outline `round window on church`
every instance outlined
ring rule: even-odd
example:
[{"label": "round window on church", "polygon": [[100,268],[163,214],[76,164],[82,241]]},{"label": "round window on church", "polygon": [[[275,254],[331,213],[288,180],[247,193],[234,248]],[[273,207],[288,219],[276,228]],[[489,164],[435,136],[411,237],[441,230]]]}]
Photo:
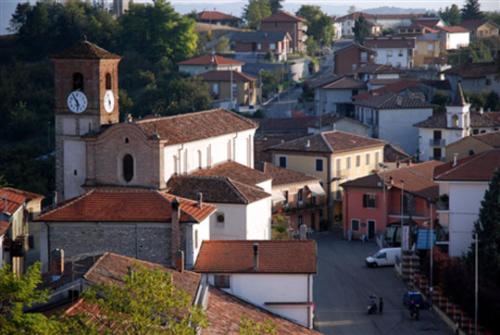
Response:
[{"label": "round window on church", "polygon": [[134,161],[133,157],[129,154],[126,154],[123,158],[122,166],[123,170],[123,177],[126,182],[130,182],[133,179],[134,175]]}]

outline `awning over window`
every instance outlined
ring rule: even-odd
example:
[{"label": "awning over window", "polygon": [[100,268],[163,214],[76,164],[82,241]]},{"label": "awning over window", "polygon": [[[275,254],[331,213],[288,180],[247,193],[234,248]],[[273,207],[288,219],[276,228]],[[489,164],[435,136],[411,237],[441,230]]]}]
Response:
[{"label": "awning over window", "polygon": [[314,196],[322,196],[326,194],[322,187],[319,183],[316,183],[312,184],[308,184],[307,187]]},{"label": "awning over window", "polygon": [[286,199],[281,191],[277,190],[273,191],[272,192],[272,202],[276,203],[278,202],[285,201]]}]

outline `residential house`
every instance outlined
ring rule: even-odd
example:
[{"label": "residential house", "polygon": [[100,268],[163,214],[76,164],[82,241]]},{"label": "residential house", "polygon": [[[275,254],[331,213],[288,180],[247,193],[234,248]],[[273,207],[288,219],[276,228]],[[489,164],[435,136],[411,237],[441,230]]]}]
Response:
[{"label": "residential house", "polygon": [[225,57],[215,54],[207,54],[188,59],[177,63],[179,68],[179,72],[184,72],[192,76],[195,76],[206,72],[217,71],[232,71],[241,72],[244,62],[230,58]]},{"label": "residential house", "polygon": [[334,51],[334,74],[339,75],[339,76],[348,74],[365,64],[373,62],[375,51],[365,47],[357,43],[352,43],[340,49]]},{"label": "residential house", "polygon": [[470,32],[470,40],[476,40],[484,38],[488,38],[492,37],[499,36],[500,32],[500,28],[499,25],[492,21],[487,19],[473,19],[469,20],[464,20],[459,24]]},{"label": "residential house", "polygon": [[331,17],[332,21],[332,25],[334,30],[334,34],[333,39],[335,41],[342,39],[342,23],[338,21],[337,22],[337,17],[333,16]]},{"label": "residential house", "polygon": [[401,81],[401,76],[402,70],[389,65],[370,63],[363,65],[353,71],[352,74],[354,77],[363,81],[367,84],[367,89],[370,91],[383,87],[392,83],[399,82]]},{"label": "residential house", "polygon": [[41,203],[44,197],[41,195],[8,187],[0,187],[0,268],[5,264],[11,265],[13,272],[19,275],[23,273],[26,266],[37,257],[31,257],[34,252],[34,244],[37,231],[28,224],[41,210]]},{"label": "residential house", "polygon": [[419,137],[419,159],[422,160],[432,159],[437,160],[443,160],[448,154],[446,150],[447,146],[459,140],[472,134],[478,134],[500,130],[500,115],[494,112],[485,113],[479,112],[471,112],[470,107],[471,105],[467,102],[461,85],[459,83],[456,96],[451,104],[446,107],[446,113],[440,112],[435,113],[427,119],[415,124],[418,129]]},{"label": "residential house", "polygon": [[419,23],[412,23],[412,25],[398,28],[398,35],[408,37],[416,37],[415,50],[413,60],[414,67],[422,67],[426,68],[443,63],[443,59],[441,57],[441,35],[439,34],[439,30],[429,27]]},{"label": "residential house", "polygon": [[427,17],[423,16],[417,18],[412,21],[412,24],[422,25],[429,28],[434,29],[438,28],[436,27],[441,27],[446,25],[444,21],[440,18],[438,17]]},{"label": "residential house", "polygon": [[440,30],[441,42],[441,50],[454,50],[467,47],[470,42],[470,32],[466,28],[459,26],[442,26],[437,28]]},{"label": "residential house", "polygon": [[231,35],[230,38],[232,46],[232,50],[237,54],[245,56],[246,55],[261,57],[269,56],[278,61],[287,61],[287,55],[291,52],[292,40],[288,32],[284,31],[245,31],[243,32],[236,32]]},{"label": "residential house", "polygon": [[500,51],[496,57],[496,61],[491,62],[473,63],[469,63],[446,70],[444,73],[452,88],[456,88],[458,83],[460,81],[466,93],[488,93],[492,91],[500,95],[500,76],[497,74],[500,73]]},{"label": "residential house", "polygon": [[200,170],[189,175],[172,177],[167,184],[169,193],[194,200],[200,195],[203,200],[217,207],[216,213],[210,219],[210,239],[254,239],[263,240],[271,238],[271,217],[272,213],[271,186],[271,176],[261,172],[233,162],[226,162],[209,169]]},{"label": "residential house", "polygon": [[354,30],[355,23],[360,17],[364,17],[367,21],[370,27],[370,35],[377,36],[381,34],[382,30],[386,28],[382,23],[375,21],[375,15],[359,12],[355,12],[336,18],[335,21],[341,28],[341,36],[344,38],[354,37]]},{"label": "residential house", "polygon": [[414,56],[416,44],[416,39],[411,37],[382,37],[376,38],[365,39],[364,46],[373,50],[376,52],[375,60],[374,63],[379,64],[387,64],[399,68],[408,69],[413,67],[414,61]]},{"label": "residential house", "polygon": [[341,185],[344,191],[343,205],[344,221],[343,225],[345,238],[361,238],[365,236],[370,240],[385,234],[389,226],[399,227],[402,223],[421,227],[437,218],[435,205],[432,207],[431,202],[436,200],[438,196],[438,186],[433,180],[433,172],[435,167],[442,163],[435,161],[430,161],[425,163],[405,165],[401,167],[387,170],[380,170],[373,174],[346,182]]},{"label": "residential house", "polygon": [[171,275],[173,285],[178,290],[185,293],[193,306],[201,308],[207,321],[207,326],[196,331],[201,335],[239,334],[242,318],[254,323],[272,323],[277,333],[295,335],[319,335],[318,332],[298,324],[249,302],[210,285],[205,282],[200,274],[183,269],[181,262],[175,267],[166,267],[160,264],[143,261],[122,255],[107,252],[103,255],[74,259],[64,262],[63,258],[58,259],[62,264],[54,264],[54,268],[59,268],[61,274],[48,273],[46,285],[55,289],[48,303],[37,306],[34,311],[55,315],[62,314],[81,317],[95,324],[96,328],[100,330],[115,333],[122,324],[102,322],[102,312],[81,296],[88,288],[97,285],[121,284],[122,279],[136,269],[159,270]]},{"label": "residential house", "polygon": [[328,213],[326,217],[330,226],[334,221],[340,221],[342,196],[339,184],[346,181],[370,174],[374,170],[378,168],[378,164],[383,162],[383,152],[385,144],[383,141],[336,130],[334,130],[295,139],[274,146],[266,149],[272,153],[272,163],[277,166],[301,172],[319,179],[327,194]]},{"label": "residential house", "polygon": [[107,251],[119,253],[135,258],[162,264],[170,264],[175,261],[172,257],[171,249],[183,249],[187,266],[192,266],[198,254],[202,241],[210,239],[210,216],[216,211],[216,207],[203,202],[201,197],[198,202],[174,196],[163,191],[143,188],[113,187],[92,188],[86,193],[62,204],[40,215],[37,220],[40,226],[40,257],[43,269],[47,270],[54,249],[62,249],[67,257],[75,257],[83,254],[92,255],[101,254]]},{"label": "residential house", "polygon": [[446,161],[449,162],[455,159],[460,159],[487,151],[495,149],[500,149],[500,131],[495,131],[487,133],[467,136],[446,146]]},{"label": "residential house", "polygon": [[354,112],[354,106],[351,98],[366,90],[366,85],[364,81],[347,76],[342,76],[331,80],[331,81],[319,87],[314,90],[315,96],[314,98],[316,115],[323,115],[332,113],[344,116],[353,116]]},{"label": "residential house", "polygon": [[448,252],[451,257],[459,257],[468,252],[473,240],[474,225],[478,218],[481,204],[490,181],[494,173],[500,166],[500,150],[496,149],[487,151],[458,160],[454,160],[437,167],[434,172],[434,180],[439,186],[439,191],[441,202],[438,212],[439,221],[441,225],[447,227],[449,232],[449,241]]},{"label": "residential house", "polygon": [[194,271],[204,274],[208,279],[208,283],[221,290],[278,315],[284,317],[312,330],[314,313],[313,292],[313,276],[317,273],[316,260],[316,243],[312,240],[291,240],[257,241],[249,240],[247,241],[207,241],[203,243],[199,257],[195,265]]},{"label": "residential house", "polygon": [[211,11],[205,10],[197,13],[197,17],[195,21],[209,24],[222,25],[226,25],[235,27],[239,27],[242,22],[242,20],[238,17],[218,11]]},{"label": "residential house", "polygon": [[287,222],[287,227],[289,231],[298,233],[300,225],[304,224],[311,229],[318,231],[322,228],[325,228],[326,216],[326,194],[322,187],[318,178],[299,172],[288,169],[278,167],[268,162],[264,162],[262,171],[272,177],[273,213],[276,216],[282,216],[286,218]]},{"label": "residential house", "polygon": [[402,148],[412,155],[416,153],[419,147],[418,136],[418,130],[412,126],[418,122],[425,120],[432,115],[433,109],[433,105],[427,102],[422,94],[416,94],[411,92],[398,94],[391,92],[377,96],[372,96],[366,99],[355,101],[355,118],[370,127],[372,132],[371,136],[385,140]]},{"label": "residential house", "polygon": [[235,108],[241,106],[254,106],[257,104],[258,90],[256,78],[243,72],[228,70],[230,71],[211,71],[200,74],[198,76],[203,82],[207,83],[211,90],[211,93],[214,99],[214,107],[218,107]]},{"label": "residential house", "polygon": [[261,20],[260,30],[268,32],[286,32],[291,38],[290,44],[292,52],[306,52],[306,47],[305,42],[307,38],[307,33],[306,35],[307,28],[306,19],[283,10],[279,10],[270,16]]}]

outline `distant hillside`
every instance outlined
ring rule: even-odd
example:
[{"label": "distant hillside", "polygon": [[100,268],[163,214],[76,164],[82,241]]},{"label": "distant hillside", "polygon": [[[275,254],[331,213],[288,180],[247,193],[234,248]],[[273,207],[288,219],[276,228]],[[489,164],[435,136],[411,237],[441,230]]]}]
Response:
[{"label": "distant hillside", "polygon": [[381,7],[366,9],[362,9],[361,11],[366,13],[375,14],[410,14],[414,13],[418,14],[420,13],[435,12],[433,11],[428,9],[422,8],[402,8],[387,6],[383,6],[385,7]]}]

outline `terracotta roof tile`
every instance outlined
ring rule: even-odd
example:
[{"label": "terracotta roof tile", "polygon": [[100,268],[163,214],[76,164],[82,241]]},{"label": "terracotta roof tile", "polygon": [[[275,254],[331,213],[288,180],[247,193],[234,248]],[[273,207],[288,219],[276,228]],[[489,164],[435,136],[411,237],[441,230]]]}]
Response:
[{"label": "terracotta roof tile", "polygon": [[272,178],[272,185],[274,186],[290,184],[301,183],[318,183],[319,179],[315,177],[307,175],[303,173],[292,170],[287,169],[278,167],[268,162],[264,162],[263,172],[271,176]]},{"label": "terracotta roof tile", "polygon": [[365,46],[372,49],[387,48],[408,48],[412,49],[415,48],[416,40],[415,38],[408,38],[404,37],[402,38],[376,38],[366,39],[364,43]]},{"label": "terracotta roof tile", "polygon": [[277,315],[256,306],[215,288],[210,287],[207,307],[205,314],[210,325],[201,334],[216,335],[235,335],[240,334],[240,324],[243,317],[257,323],[264,323],[269,320],[275,328],[276,334],[285,335],[319,335],[319,332],[304,327]]},{"label": "terracotta roof tile", "polygon": [[452,68],[443,72],[447,75],[457,75],[465,79],[469,79],[486,77],[488,75],[494,75],[500,71],[500,70],[495,62],[485,62],[481,63],[477,63],[465,64],[461,66]]},{"label": "terracotta roof tile", "polygon": [[[74,222],[169,222],[171,219],[171,203],[176,196],[160,191],[147,189],[131,188],[117,188],[96,188],[91,190],[83,195],[72,199],[56,208],[44,213],[38,217],[37,221]],[[201,222],[215,211],[215,207],[205,203],[200,209],[196,202],[188,199],[178,198],[180,203],[181,215],[181,222]]]},{"label": "terracotta roof tile", "polygon": [[267,18],[262,19],[262,22],[303,22],[307,21],[303,18],[286,11],[280,10],[270,16],[266,17]]},{"label": "terracotta roof tile", "polygon": [[359,67],[353,71],[353,74],[399,74],[403,72],[401,70],[390,65],[384,64],[367,63]]},{"label": "terracotta roof tile", "polygon": [[408,192],[424,198],[433,199],[437,198],[439,194],[439,187],[433,180],[433,175],[434,169],[443,163],[436,161],[428,161],[422,163],[390,170],[373,174],[346,182],[340,185],[345,188],[354,187],[359,187],[376,188],[381,189],[383,179],[388,184],[392,178],[392,186],[399,188],[403,188],[401,181],[402,179],[404,182],[404,190]]},{"label": "terracotta roof tile", "polygon": [[421,95],[409,92],[408,94],[398,94],[390,92],[382,95],[368,97],[365,99],[359,100],[359,99],[354,102],[355,105],[379,109],[396,109],[394,110],[405,109],[426,108],[430,109],[435,106],[430,103],[426,102]]},{"label": "terracotta roof tile", "polygon": [[[290,240],[286,241],[282,240],[229,240],[225,241],[219,240],[211,240],[203,242],[193,271],[204,273],[285,273],[290,274],[295,273],[299,274],[316,273],[317,269],[316,264],[316,243],[312,240]],[[259,264],[258,269],[254,269],[254,244],[258,244],[258,252]]]},{"label": "terracotta roof tile", "polygon": [[238,32],[233,33],[230,37],[231,41],[244,43],[275,42],[279,42],[285,40],[286,38],[291,39],[290,35],[286,32],[276,31],[244,31]]},{"label": "terracotta roof tile", "polygon": [[488,23],[498,27],[498,25],[494,22],[490,20],[486,19],[473,19],[469,20],[464,20],[459,24],[463,27],[469,30],[470,31],[474,31],[481,26]]},{"label": "terracotta roof tile", "polygon": [[[470,125],[474,128],[485,127],[500,127],[500,113],[496,112],[486,112],[482,114],[477,112],[470,112],[471,121]],[[434,113],[431,117],[414,125],[415,127],[424,128],[449,129],[457,129],[459,128],[447,127],[447,120],[446,113],[442,112],[437,112],[439,113]]]},{"label": "terracotta roof tile", "polygon": [[222,12],[216,11],[202,11],[198,13],[198,19],[201,20],[207,21],[211,20],[214,21],[223,20],[227,21],[228,20],[237,21],[241,20],[239,18]]},{"label": "terracotta roof tile", "polygon": [[461,26],[443,26],[441,27],[435,27],[439,30],[446,31],[444,32],[451,33],[466,33],[470,31]]},{"label": "terracotta roof tile", "polygon": [[[196,76],[200,77],[204,81],[223,81],[230,82],[231,80],[235,82],[255,82],[257,79],[254,77],[247,74],[243,72],[233,71],[207,71]],[[232,74],[232,80],[231,77],[231,72]]]},{"label": "terracotta roof tile", "polygon": [[171,178],[168,182],[168,191],[173,194],[195,200],[197,199],[198,193],[202,193],[202,200],[211,203],[213,203],[247,204],[270,197],[271,195],[265,192],[260,188],[241,183],[224,176],[177,176]]},{"label": "terracotta roof tile", "polygon": [[323,86],[321,87],[324,89],[362,89],[366,88],[366,84],[363,81],[352,78],[347,76],[344,76],[334,81]]},{"label": "terracotta roof tile", "polygon": [[500,131],[495,131],[497,132],[493,132],[484,134],[473,135],[472,138],[473,138],[484,143],[489,145],[495,148],[500,148]]},{"label": "terracotta roof tile", "polygon": [[237,65],[242,65],[246,63],[230,58],[217,55],[206,54],[192,58],[179,62],[178,61],[178,65]]},{"label": "terracotta roof tile", "polygon": [[0,220],[0,237],[4,235],[10,227],[10,222],[5,220]]},{"label": "terracotta roof tile", "polygon": [[287,151],[316,152],[322,152],[329,153],[346,151],[379,146],[384,146],[386,142],[380,140],[340,131],[336,130],[334,131],[328,131],[291,140],[274,146],[268,149],[278,151],[282,150]]},{"label": "terracotta roof tile", "polygon": [[459,160],[455,166],[454,166],[453,162],[446,163],[436,168],[434,172],[434,180],[439,181],[490,181],[495,171],[500,168],[500,149],[492,149],[494,150],[487,151]]},{"label": "terracotta roof tile", "polygon": [[16,211],[26,202],[36,199],[43,199],[44,196],[37,194],[13,188],[7,187],[2,187],[0,190],[0,213],[5,213],[11,215]]},{"label": "terracotta roof tile", "polygon": [[52,56],[53,59],[120,59],[121,57],[106,50],[94,44],[87,41],[80,41],[71,47],[65,50],[58,54]]},{"label": "terracotta roof tile", "polygon": [[147,137],[153,138],[157,134],[161,140],[165,140],[169,145],[189,142],[223,135],[257,128],[257,124],[251,120],[241,116],[233,112],[221,109],[214,109],[205,111],[183,114],[174,116],[154,118],[139,120],[135,121],[135,124],[140,127]]},{"label": "terracotta roof tile", "polygon": [[233,161],[229,161],[227,162],[221,163],[210,168],[195,171],[190,175],[197,176],[222,176],[227,177],[235,181],[248,185],[255,186],[255,185],[271,179],[272,177],[260,171],[246,166]]}]

